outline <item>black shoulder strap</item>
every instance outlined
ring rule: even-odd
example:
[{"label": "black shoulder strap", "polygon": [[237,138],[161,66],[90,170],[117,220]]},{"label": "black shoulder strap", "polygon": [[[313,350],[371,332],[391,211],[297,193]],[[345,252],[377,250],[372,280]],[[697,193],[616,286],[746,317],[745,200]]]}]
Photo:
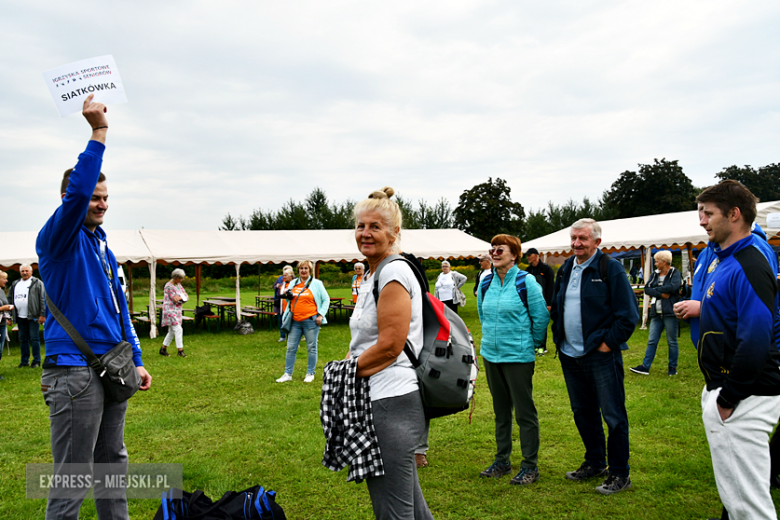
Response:
[{"label": "black shoulder strap", "polygon": [[[49,310],[55,319],[66,332],[79,349],[85,356],[89,362],[89,364],[92,368],[100,373],[103,369],[101,361],[94,353],[83,338],[64,315],[60,311],[46,293],[46,301]],[[124,337],[124,329],[123,334]]]},{"label": "black shoulder strap", "polygon": [[[417,279],[422,291],[421,295],[423,303],[423,314],[425,314],[425,309],[426,303],[429,307],[431,302],[427,299],[428,293],[428,283],[421,272],[406,258],[400,255],[389,255],[378,265],[375,273],[371,275],[373,279],[372,290],[375,302],[378,306],[379,294],[379,275],[385,266],[394,261],[403,261],[410,265],[412,271]],[[420,365],[419,360],[412,350],[407,338],[403,351],[415,369]],[[370,272],[370,270],[366,274],[367,276]]]},{"label": "black shoulder strap", "polygon": [[746,247],[734,254],[734,258],[738,260],[747,279],[760,299],[767,307],[772,315],[775,316],[775,301],[778,287],[776,278],[772,273],[769,263],[762,253],[756,247],[751,246]]},{"label": "black shoulder strap", "polygon": [[608,266],[610,259],[609,255],[603,253],[599,259],[599,271],[600,277],[605,284],[606,282],[609,286],[609,281]]}]

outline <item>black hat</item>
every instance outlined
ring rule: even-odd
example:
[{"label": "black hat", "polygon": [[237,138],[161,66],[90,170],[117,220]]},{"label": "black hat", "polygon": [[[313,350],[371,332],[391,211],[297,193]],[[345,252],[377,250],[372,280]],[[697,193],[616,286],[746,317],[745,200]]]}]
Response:
[{"label": "black hat", "polygon": [[536,254],[537,255],[539,254],[538,250],[534,248],[531,248],[526,251],[526,255]]}]

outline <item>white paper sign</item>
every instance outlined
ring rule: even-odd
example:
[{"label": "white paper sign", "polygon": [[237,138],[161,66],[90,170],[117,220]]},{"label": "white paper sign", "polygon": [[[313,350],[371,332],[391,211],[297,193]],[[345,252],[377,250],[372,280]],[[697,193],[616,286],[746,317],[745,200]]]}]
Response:
[{"label": "white paper sign", "polygon": [[125,91],[116,65],[113,56],[107,55],[83,60],[49,70],[42,73],[62,118],[82,110],[84,101],[90,94],[95,94],[92,102],[100,102],[106,104],[127,102]]}]

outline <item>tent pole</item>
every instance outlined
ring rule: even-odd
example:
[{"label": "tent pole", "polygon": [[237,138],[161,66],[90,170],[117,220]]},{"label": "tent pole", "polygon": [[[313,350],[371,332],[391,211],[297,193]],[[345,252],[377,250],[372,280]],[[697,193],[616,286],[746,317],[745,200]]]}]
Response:
[{"label": "tent pole", "polygon": [[129,297],[129,309],[131,313],[134,311],[133,304],[133,292],[132,269],[132,263],[126,264],[127,268],[128,287]]},{"label": "tent pole", "polygon": [[688,275],[688,279],[689,285],[692,284],[692,279],[694,267],[693,258],[692,247],[692,243],[686,243],[686,248],[688,256],[688,264],[689,268]]},{"label": "tent pole", "polygon": [[[651,269],[652,263],[652,248],[648,249],[644,247],[642,248],[644,259],[643,280],[646,285]],[[643,330],[647,329],[647,322],[649,315],[649,297],[645,292],[643,299],[643,308],[641,329]]]},{"label": "tent pole", "polygon": [[241,264],[236,262],[235,266],[236,274],[236,317],[237,323],[241,321],[241,311],[240,288],[240,270]]},{"label": "tent pole", "polygon": [[150,336],[151,339],[155,339],[158,335],[157,326],[156,297],[156,272],[157,262],[155,258],[151,258],[149,263],[150,279],[149,304]]}]

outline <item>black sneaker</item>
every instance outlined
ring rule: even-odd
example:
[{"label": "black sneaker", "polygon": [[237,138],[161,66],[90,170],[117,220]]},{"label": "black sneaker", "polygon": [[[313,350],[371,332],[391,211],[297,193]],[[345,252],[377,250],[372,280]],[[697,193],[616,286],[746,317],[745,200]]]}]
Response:
[{"label": "black sneaker", "polygon": [[644,375],[649,375],[650,369],[646,367],[643,365],[638,365],[640,366],[630,368],[630,371],[637,374]]},{"label": "black sneaker", "polygon": [[30,366],[30,368],[40,368],[41,366],[42,365],[38,362],[33,362]]},{"label": "black sneaker", "polygon": [[186,358],[187,357],[186,354],[184,354],[183,350],[179,350],[177,354],[178,357]]},{"label": "black sneaker", "polygon": [[16,367],[19,368],[24,368],[29,367],[29,364],[21,363]]},{"label": "black sneaker", "polygon": [[602,477],[608,474],[607,468],[597,469],[593,467],[586,462],[584,462],[577,470],[566,473],[566,478],[575,481],[581,481],[596,477]]},{"label": "black sneaker", "polygon": [[521,468],[520,472],[514,477],[510,480],[510,484],[515,485],[527,485],[537,481],[540,477],[539,473],[538,468],[530,469],[532,468]]},{"label": "black sneaker", "polygon": [[627,490],[632,489],[631,481],[629,476],[621,477],[614,475],[609,475],[605,481],[600,486],[596,487],[596,491],[602,494],[607,495],[615,494],[616,493]]},{"label": "black sneaker", "polygon": [[668,370],[668,375],[671,376],[675,376],[677,375],[677,371],[676,368],[669,367]]},{"label": "black sneaker", "polygon": [[480,473],[480,477],[487,478],[496,478],[496,479],[508,474],[512,471],[511,463],[503,463],[495,461],[490,467]]}]

